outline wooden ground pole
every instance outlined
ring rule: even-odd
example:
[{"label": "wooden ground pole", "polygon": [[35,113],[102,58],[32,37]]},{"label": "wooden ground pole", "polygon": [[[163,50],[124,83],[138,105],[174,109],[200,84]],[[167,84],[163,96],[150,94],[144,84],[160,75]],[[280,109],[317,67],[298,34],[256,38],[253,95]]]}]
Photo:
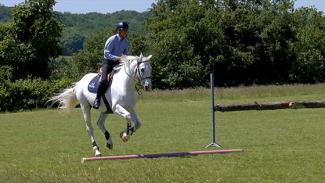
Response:
[{"label": "wooden ground pole", "polygon": [[82,163],[90,161],[110,160],[125,160],[132,159],[149,158],[153,158],[172,157],[182,157],[199,155],[216,154],[221,154],[237,152],[241,152],[244,150],[240,149],[223,149],[221,150],[203,150],[199,151],[181,152],[165,153],[145,154],[139,154],[119,155],[106,156],[96,157],[85,157],[81,159],[81,161]]}]

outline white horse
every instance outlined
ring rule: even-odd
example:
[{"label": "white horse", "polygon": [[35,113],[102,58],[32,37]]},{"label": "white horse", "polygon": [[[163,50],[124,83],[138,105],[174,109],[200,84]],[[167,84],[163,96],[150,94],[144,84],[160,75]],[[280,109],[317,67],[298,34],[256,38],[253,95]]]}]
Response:
[{"label": "white horse", "polygon": [[[105,91],[105,96],[111,108],[112,112],[125,118],[127,122],[127,126],[125,130],[121,132],[120,137],[125,143],[135,131],[140,128],[141,124],[134,110],[137,99],[136,85],[139,81],[146,91],[151,89],[151,66],[149,62],[151,55],[147,57],[143,57],[142,54],[139,56],[122,56],[121,63],[116,70],[109,88]],[[91,140],[95,156],[101,156],[100,152],[94,136],[90,113],[91,108],[97,94],[89,92],[88,86],[92,79],[98,75],[97,73],[88,73],[79,81],[75,83],[73,87],[66,89],[61,93],[51,98],[50,101],[58,102],[60,103],[59,108],[67,110],[72,110],[78,103],[80,105],[86,125],[86,129]],[[101,104],[98,110],[101,112],[97,122],[97,125],[104,135],[107,141],[106,145],[109,149],[113,149],[113,143],[109,132],[105,127],[105,120],[107,116],[107,109],[102,97]]]}]

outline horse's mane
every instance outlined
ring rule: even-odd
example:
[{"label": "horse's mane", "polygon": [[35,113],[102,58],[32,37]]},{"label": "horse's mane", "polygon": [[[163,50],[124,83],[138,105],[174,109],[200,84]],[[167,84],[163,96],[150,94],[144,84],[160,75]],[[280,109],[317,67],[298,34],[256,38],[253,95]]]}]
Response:
[{"label": "horse's mane", "polygon": [[136,56],[132,56],[124,55],[121,57],[121,62],[124,63],[125,63],[129,62],[133,60],[136,60],[140,57]]}]

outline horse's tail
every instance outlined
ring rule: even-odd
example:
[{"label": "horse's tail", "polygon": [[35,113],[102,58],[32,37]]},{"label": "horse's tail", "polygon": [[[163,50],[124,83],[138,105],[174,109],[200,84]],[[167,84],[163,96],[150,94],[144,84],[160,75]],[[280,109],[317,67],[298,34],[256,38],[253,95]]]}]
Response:
[{"label": "horse's tail", "polygon": [[75,108],[78,103],[79,105],[79,101],[77,99],[75,89],[75,84],[73,87],[65,89],[63,92],[56,95],[50,98],[49,101],[51,101],[53,103],[59,103],[59,104],[58,108],[61,109],[68,111],[69,111]]}]

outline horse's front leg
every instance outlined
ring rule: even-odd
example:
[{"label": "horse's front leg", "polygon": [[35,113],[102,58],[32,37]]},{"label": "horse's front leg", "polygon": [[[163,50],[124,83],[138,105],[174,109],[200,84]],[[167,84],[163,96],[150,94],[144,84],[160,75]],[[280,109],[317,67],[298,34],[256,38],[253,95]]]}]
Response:
[{"label": "horse's front leg", "polygon": [[[117,103],[115,112],[120,115],[126,118],[126,129],[120,133],[120,137],[124,142],[128,141],[129,137],[138,129],[141,127],[141,123],[137,116],[134,112],[135,111],[130,112],[128,111],[120,105],[118,104]],[[134,126],[132,126],[131,122],[135,123],[134,124]]]},{"label": "horse's front leg", "polygon": [[101,130],[105,137],[107,142],[106,147],[110,149],[113,149],[113,143],[109,132],[108,131],[107,129],[106,131],[105,124],[105,120],[107,116],[107,114],[106,114],[102,112],[101,114],[100,112],[100,115],[98,119],[97,124],[100,130]]},{"label": "horse's front leg", "polygon": [[120,138],[121,138],[123,142],[127,142],[128,141],[130,136],[133,135],[134,131],[135,133],[135,129],[136,128],[132,127],[131,121],[128,119],[126,119],[126,129],[121,132],[120,134]]},{"label": "horse's front leg", "polygon": [[131,121],[134,123],[134,127],[129,126],[131,125],[128,126],[127,124],[127,127],[131,127],[127,129],[131,130],[130,133],[133,133],[141,127],[141,123],[136,114],[133,110],[132,112],[130,112]]}]

